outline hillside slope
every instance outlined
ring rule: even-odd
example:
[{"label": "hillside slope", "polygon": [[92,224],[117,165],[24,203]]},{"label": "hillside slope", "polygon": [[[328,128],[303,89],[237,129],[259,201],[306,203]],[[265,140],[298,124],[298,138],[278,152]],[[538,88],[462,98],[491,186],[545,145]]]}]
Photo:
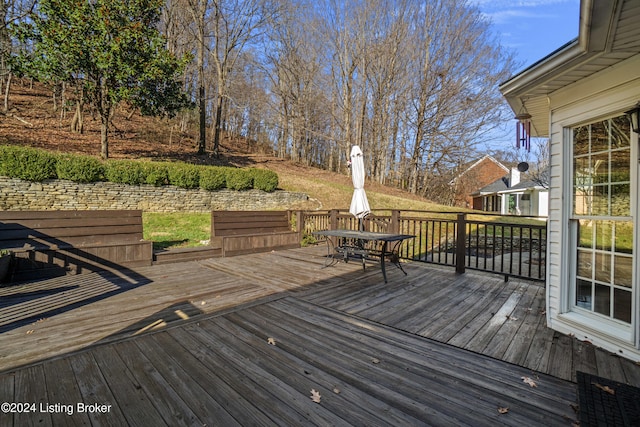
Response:
[{"label": "hillside slope", "polygon": [[[193,122],[188,132],[180,132],[178,119],[163,119],[144,117],[121,106],[115,114],[113,128],[109,136],[109,149],[111,158],[133,158],[161,160],[178,160],[198,164],[247,166],[271,169],[279,173],[281,189],[303,192],[309,195],[310,201],[300,209],[348,209],[353,191],[350,177],[345,174],[340,174],[298,164],[272,156],[262,147],[258,147],[240,138],[225,138],[221,145],[221,159],[215,159],[211,154],[197,155],[197,127]],[[0,143],[25,145],[60,152],[70,152],[98,156],[100,151],[100,131],[98,118],[87,112],[85,119],[85,132],[81,134],[72,133],[69,129],[72,112],[53,111],[53,100],[50,90],[42,85],[30,86],[27,81],[12,84],[9,111],[5,114],[0,114]],[[406,209],[449,210],[410,193],[368,181],[365,186],[372,209]]]}]

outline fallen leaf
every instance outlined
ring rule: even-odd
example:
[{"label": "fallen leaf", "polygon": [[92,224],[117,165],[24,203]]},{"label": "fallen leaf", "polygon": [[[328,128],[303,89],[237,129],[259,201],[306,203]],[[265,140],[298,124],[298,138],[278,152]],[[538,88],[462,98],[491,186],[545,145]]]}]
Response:
[{"label": "fallen leaf", "polygon": [[267,340],[268,344],[275,346],[276,344],[276,342],[274,338],[270,337]]},{"label": "fallen leaf", "polygon": [[28,334],[33,334],[34,332],[34,330],[29,330],[25,333]]},{"label": "fallen leaf", "polygon": [[314,389],[312,389],[311,392],[311,396],[310,396],[313,402],[318,403],[320,403],[321,397],[320,393]]},{"label": "fallen leaf", "polygon": [[532,387],[537,387],[537,385],[535,381],[529,377],[521,377],[523,380],[523,382],[531,386]]},{"label": "fallen leaf", "polygon": [[375,364],[379,364],[380,362],[380,360],[376,358],[372,358],[371,362]]},{"label": "fallen leaf", "polygon": [[609,394],[614,395],[615,395],[615,390],[613,389],[608,386],[599,384],[600,383],[592,383],[595,387]]},{"label": "fallen leaf", "polygon": [[340,394],[340,390],[336,387],[334,387],[333,392],[337,394]]},{"label": "fallen leaf", "polygon": [[498,409],[498,413],[503,414],[504,414],[508,413],[509,409],[508,407],[499,407]]}]

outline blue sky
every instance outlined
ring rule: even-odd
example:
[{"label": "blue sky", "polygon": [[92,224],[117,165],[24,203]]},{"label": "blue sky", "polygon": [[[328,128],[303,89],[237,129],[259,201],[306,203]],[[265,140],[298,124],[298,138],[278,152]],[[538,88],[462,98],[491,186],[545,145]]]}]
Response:
[{"label": "blue sky", "polygon": [[[477,5],[481,11],[492,21],[494,30],[503,46],[513,51],[519,66],[515,71],[519,72],[553,52],[578,36],[580,9],[580,0],[470,0],[470,3]],[[501,124],[501,130],[496,129],[492,137],[483,145],[490,148],[515,149],[515,121]],[[532,153],[529,155],[523,151],[519,151],[520,160],[532,160],[536,155],[535,141],[532,141]]]},{"label": "blue sky", "polygon": [[543,58],[578,36],[580,0],[471,0],[471,4],[476,4],[482,12],[488,16],[493,23],[495,30],[504,46],[514,51],[520,64],[518,71]]}]

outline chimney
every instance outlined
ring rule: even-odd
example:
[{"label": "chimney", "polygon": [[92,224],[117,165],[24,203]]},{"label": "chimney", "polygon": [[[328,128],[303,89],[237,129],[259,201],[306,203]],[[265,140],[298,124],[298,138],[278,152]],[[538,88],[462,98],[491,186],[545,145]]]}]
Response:
[{"label": "chimney", "polygon": [[519,170],[515,168],[511,168],[509,176],[509,188],[511,188],[516,185],[520,183],[520,172]]}]

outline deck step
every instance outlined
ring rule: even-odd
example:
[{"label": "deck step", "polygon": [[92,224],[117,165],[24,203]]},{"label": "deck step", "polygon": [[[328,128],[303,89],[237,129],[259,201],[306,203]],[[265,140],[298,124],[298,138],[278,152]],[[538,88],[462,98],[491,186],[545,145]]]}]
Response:
[{"label": "deck step", "polygon": [[201,247],[179,248],[171,249],[167,250],[155,251],[153,264],[164,264],[177,262],[192,261],[211,258],[220,257],[222,256],[222,248],[209,246],[199,246]]}]

